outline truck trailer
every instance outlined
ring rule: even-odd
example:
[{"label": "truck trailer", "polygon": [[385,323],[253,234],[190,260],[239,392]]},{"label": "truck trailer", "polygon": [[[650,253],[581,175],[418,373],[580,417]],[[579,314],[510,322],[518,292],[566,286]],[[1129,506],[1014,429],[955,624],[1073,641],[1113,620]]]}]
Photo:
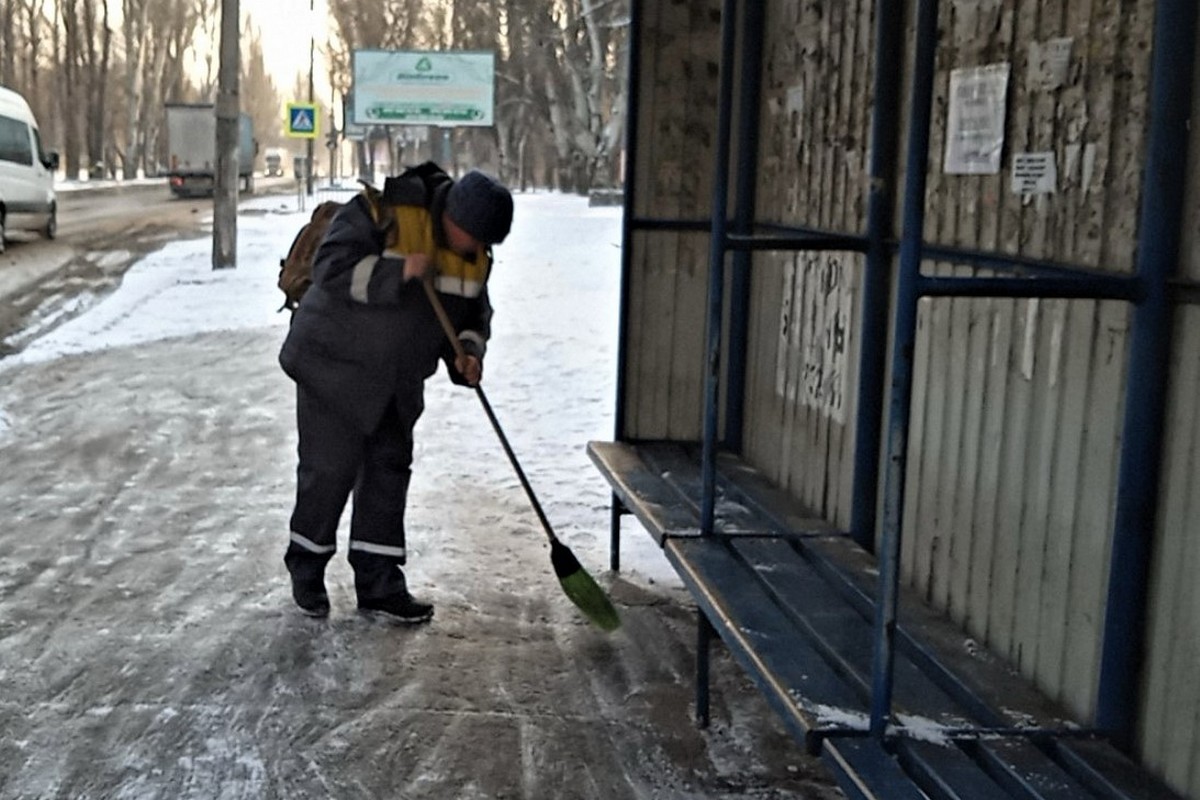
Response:
[{"label": "truck trailer", "polygon": [[[215,185],[216,153],[216,122],[215,107],[211,104],[170,103],[165,105],[167,129],[169,186],[173,194],[180,197],[212,196]],[[238,173],[242,191],[253,193],[253,168],[257,147],[253,134],[252,122],[248,114],[239,113]]]}]

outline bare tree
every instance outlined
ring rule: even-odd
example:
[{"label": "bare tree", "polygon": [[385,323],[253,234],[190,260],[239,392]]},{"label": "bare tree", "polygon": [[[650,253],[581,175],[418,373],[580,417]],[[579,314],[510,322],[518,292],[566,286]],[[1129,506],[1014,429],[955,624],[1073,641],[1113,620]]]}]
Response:
[{"label": "bare tree", "polygon": [[83,148],[80,136],[81,119],[77,110],[80,105],[80,76],[79,55],[82,49],[79,18],[78,0],[58,0],[59,24],[53,29],[56,42],[55,52],[58,56],[60,92],[63,102],[63,160],[68,179],[77,179],[83,162]]},{"label": "bare tree", "polygon": [[103,0],[99,4],[92,2],[83,3],[81,42],[81,72],[87,97],[85,105],[86,117],[83,123],[89,160],[89,169],[94,171],[92,177],[100,177],[110,159],[106,142],[110,140],[108,105],[108,80],[112,51],[112,31],[109,21],[109,0]]},{"label": "bare tree", "polygon": [[540,43],[540,64],[558,159],[558,180],[560,188],[583,192],[594,185],[610,186],[616,177],[616,158],[623,132],[619,110],[624,105],[624,30],[627,18],[625,3],[618,0],[569,0],[559,6],[542,6],[537,24]]},{"label": "bare tree", "polygon": [[16,58],[16,0],[0,0],[0,85],[12,85],[16,78],[15,70]]},{"label": "bare tree", "polygon": [[256,139],[264,146],[275,146],[282,142],[282,127],[283,105],[278,89],[266,69],[260,30],[252,25],[245,25],[242,34],[242,67],[240,81],[241,108],[251,116]]},{"label": "bare tree", "polygon": [[125,47],[125,78],[124,82],[126,122],[122,162],[126,177],[132,177],[141,164],[145,145],[144,132],[145,119],[143,111],[145,107],[144,86],[144,71],[146,50],[143,46],[149,26],[149,13],[151,6],[149,0],[123,0],[123,35]]}]

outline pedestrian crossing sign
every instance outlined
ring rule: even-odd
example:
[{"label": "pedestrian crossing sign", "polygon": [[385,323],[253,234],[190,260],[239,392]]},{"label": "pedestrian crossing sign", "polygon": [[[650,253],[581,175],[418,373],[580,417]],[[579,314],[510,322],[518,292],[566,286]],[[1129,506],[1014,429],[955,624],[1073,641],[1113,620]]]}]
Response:
[{"label": "pedestrian crossing sign", "polygon": [[287,108],[287,121],[285,133],[288,137],[299,138],[316,138],[318,134],[317,113],[316,105],[312,103],[288,103]]}]

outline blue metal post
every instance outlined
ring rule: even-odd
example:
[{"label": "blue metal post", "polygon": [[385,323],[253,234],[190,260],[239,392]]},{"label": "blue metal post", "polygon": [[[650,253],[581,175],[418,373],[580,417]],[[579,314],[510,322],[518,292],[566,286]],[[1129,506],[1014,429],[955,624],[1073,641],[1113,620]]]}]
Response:
[{"label": "blue metal post", "polygon": [[879,478],[879,459],[883,404],[891,262],[888,240],[892,233],[895,191],[895,165],[898,141],[903,4],[889,0],[877,0],[876,6],[874,106],[871,127],[870,182],[867,217],[867,247],[863,285],[862,316],[852,495],[851,535],[860,546],[873,551]]},{"label": "blue metal post", "polygon": [[695,686],[695,713],[698,726],[702,728],[707,728],[710,722],[710,668],[711,642],[714,631],[703,610],[697,607],[697,646]]},{"label": "blue metal post", "polygon": [[1139,706],[1139,685],[1145,640],[1151,549],[1156,526],[1167,388],[1166,367],[1170,353],[1172,316],[1167,284],[1179,257],[1186,172],[1179,167],[1188,149],[1196,16],[1196,0],[1161,0],[1157,3],[1152,61],[1150,125],[1143,182],[1136,269],[1145,293],[1133,316],[1116,507],[1096,714],[1096,725],[1111,734],[1118,744],[1128,749],[1134,744]]},{"label": "blue metal post", "polygon": [[[735,233],[744,235],[752,233],[754,224],[761,93],[762,47],[764,16],[764,4],[759,2],[743,3],[739,92],[738,151],[736,159],[736,187],[733,229]],[[726,371],[726,405],[723,443],[729,450],[741,453],[743,445],[745,406],[745,384],[748,337],[752,255],[747,251],[736,251],[731,263],[728,363]]]},{"label": "blue metal post", "polygon": [[[637,149],[639,121],[641,36],[643,32],[641,18],[643,7],[641,0],[631,0],[631,19],[628,43],[626,131],[625,138],[626,160],[623,178],[623,217],[619,303],[619,335],[618,339],[614,441],[623,441],[626,437],[626,372],[628,364],[629,303],[632,263],[633,221],[635,217],[635,175],[639,166]],[[614,493],[610,525],[610,569],[617,571],[620,565],[620,510],[617,497]]]},{"label": "blue metal post", "polygon": [[623,177],[623,215],[619,309],[620,333],[618,341],[617,361],[615,423],[615,441],[626,439],[626,408],[625,399],[626,371],[628,364],[629,300],[632,265],[632,247],[634,230],[636,174],[641,165],[638,161],[638,136],[640,121],[640,74],[643,1],[631,0],[627,74],[627,99],[625,145],[626,152],[625,171]]},{"label": "blue metal post", "polygon": [[715,463],[718,431],[720,351],[726,246],[729,165],[730,161],[733,75],[733,59],[736,41],[735,0],[724,0],[722,7],[716,150],[714,161],[708,296],[707,311],[707,335],[702,468],[701,534],[713,533],[715,516]]},{"label": "blue metal post", "polygon": [[899,266],[885,478],[884,513],[878,557],[880,575],[876,607],[870,730],[872,736],[883,737],[890,717],[899,577],[899,560],[913,366],[925,213],[925,193],[937,36],[938,0],[920,0],[917,12],[917,42],[913,74],[902,233]]}]

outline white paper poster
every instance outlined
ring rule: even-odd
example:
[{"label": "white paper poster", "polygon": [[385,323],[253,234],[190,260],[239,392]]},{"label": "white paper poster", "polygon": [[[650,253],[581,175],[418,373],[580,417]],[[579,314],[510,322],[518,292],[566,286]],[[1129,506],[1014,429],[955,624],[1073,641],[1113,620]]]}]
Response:
[{"label": "white paper poster", "polygon": [[1004,138],[1006,94],[1010,68],[1008,62],[980,67],[951,70],[944,171],[949,174],[998,174],[1000,167]]},{"label": "white paper poster", "polygon": [[1014,155],[1011,182],[1011,191],[1016,194],[1044,194],[1056,192],[1057,172],[1054,152],[1021,153]]}]

